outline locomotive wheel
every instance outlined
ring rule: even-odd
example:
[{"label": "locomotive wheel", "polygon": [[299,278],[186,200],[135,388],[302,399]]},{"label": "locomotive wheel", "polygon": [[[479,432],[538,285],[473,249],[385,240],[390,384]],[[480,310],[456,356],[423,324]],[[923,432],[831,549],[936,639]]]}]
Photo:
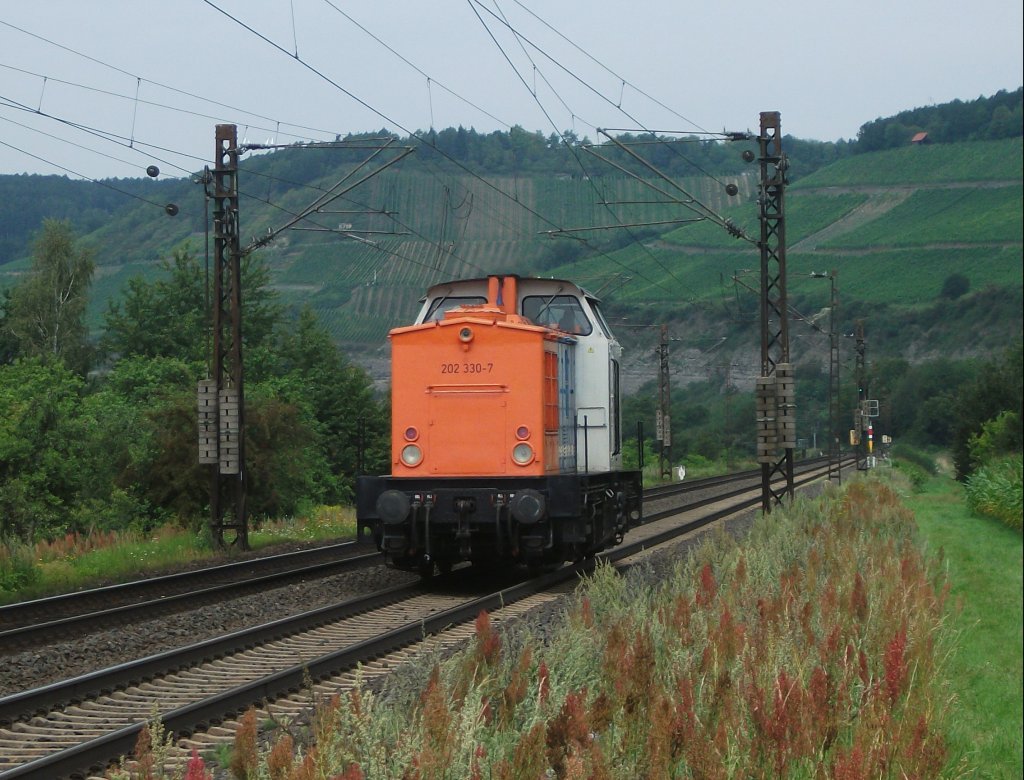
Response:
[{"label": "locomotive wheel", "polygon": [[562,562],[535,562],[527,564],[529,576],[534,577],[553,572],[562,567]]}]

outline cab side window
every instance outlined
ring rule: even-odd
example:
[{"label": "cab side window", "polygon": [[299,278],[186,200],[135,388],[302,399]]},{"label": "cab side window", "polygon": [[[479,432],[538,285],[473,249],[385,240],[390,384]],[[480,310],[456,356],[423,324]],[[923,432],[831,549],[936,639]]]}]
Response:
[{"label": "cab side window", "polygon": [[588,335],[593,332],[593,327],[577,298],[569,295],[557,295],[553,296],[527,296],[522,301],[522,315],[537,325],[558,330],[574,335]]}]

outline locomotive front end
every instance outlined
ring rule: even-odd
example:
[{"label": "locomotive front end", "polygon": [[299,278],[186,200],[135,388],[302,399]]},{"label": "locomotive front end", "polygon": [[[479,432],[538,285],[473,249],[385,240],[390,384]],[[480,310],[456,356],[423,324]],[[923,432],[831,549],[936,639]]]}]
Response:
[{"label": "locomotive front end", "polygon": [[430,574],[438,567],[444,572],[456,563],[550,565],[587,554],[621,540],[631,514],[638,516],[639,476],[579,473],[578,336],[538,324],[520,313],[516,277],[489,277],[485,297],[462,296],[423,314],[417,324],[392,330],[392,459],[390,475],[358,478],[356,515],[361,526],[372,529],[378,545],[394,567]]}]

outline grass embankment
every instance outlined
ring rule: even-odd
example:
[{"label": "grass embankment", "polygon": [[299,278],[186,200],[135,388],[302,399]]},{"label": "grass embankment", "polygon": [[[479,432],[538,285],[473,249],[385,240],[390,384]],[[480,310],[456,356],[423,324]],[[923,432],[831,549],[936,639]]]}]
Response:
[{"label": "grass embankment", "polygon": [[601,567],[567,611],[559,629],[525,627],[498,637],[482,613],[472,646],[452,659],[419,665],[422,678],[398,684],[381,695],[357,690],[325,706],[313,720],[313,748],[295,752],[293,729],[265,751],[258,750],[253,717],[245,719],[231,764],[236,776],[378,778],[607,778],[740,777],[855,778],[960,776],[969,757],[949,746],[947,732],[953,701],[943,668],[954,636],[946,607],[944,574],[922,556],[912,517],[889,486],[859,479],[845,488],[758,522],[742,547],[723,535],[705,543],[669,573],[620,577]]},{"label": "grass embankment", "polygon": [[[34,545],[0,545],[0,604],[44,597],[114,582],[123,582],[190,565],[230,559],[232,555],[213,550],[206,534],[196,534],[171,525],[144,534],[134,531],[67,535],[63,538]],[[270,549],[276,545],[355,538],[355,516],[352,508],[320,507],[307,516],[260,524],[248,534],[252,550]]]},{"label": "grass embankment", "polygon": [[948,663],[946,675],[957,698],[956,713],[947,731],[950,753],[964,756],[980,778],[1020,778],[1024,773],[1022,730],[1024,723],[1022,668],[1024,661],[1022,646],[1022,574],[1024,563],[1021,533],[992,519],[972,516],[966,505],[961,487],[949,478],[936,477],[905,501],[916,516],[922,537],[932,551],[942,550],[953,597],[961,606],[954,624],[958,635],[955,650]]}]

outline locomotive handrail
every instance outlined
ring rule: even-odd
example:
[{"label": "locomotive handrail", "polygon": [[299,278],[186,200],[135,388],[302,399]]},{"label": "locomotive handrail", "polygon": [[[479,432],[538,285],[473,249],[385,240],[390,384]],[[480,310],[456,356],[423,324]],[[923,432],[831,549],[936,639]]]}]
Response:
[{"label": "locomotive handrail", "polygon": [[427,385],[427,393],[450,394],[466,393],[473,394],[500,393],[509,393],[509,385],[496,383],[483,383],[474,385],[456,384],[449,384]]}]

